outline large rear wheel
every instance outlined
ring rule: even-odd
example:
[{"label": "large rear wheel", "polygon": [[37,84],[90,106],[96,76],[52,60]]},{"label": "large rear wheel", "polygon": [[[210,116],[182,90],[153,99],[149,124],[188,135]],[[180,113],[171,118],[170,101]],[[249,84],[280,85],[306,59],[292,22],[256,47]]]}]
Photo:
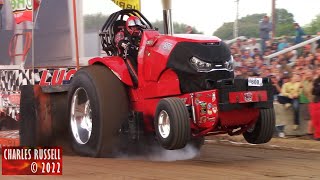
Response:
[{"label": "large rear wheel", "polygon": [[81,155],[95,157],[111,157],[116,155],[114,151],[118,143],[119,133],[122,124],[128,117],[128,98],[125,87],[122,83],[110,70],[103,66],[93,65],[79,70],[72,79],[71,88],[69,92],[69,114],[71,141],[72,147],[75,152]]}]

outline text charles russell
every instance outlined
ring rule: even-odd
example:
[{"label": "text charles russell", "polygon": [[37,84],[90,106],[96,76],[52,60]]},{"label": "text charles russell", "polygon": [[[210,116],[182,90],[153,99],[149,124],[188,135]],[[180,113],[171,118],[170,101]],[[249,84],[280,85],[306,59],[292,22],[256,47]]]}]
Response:
[{"label": "text charles russell", "polygon": [[7,160],[32,160],[59,160],[62,158],[61,155],[61,149],[5,149],[3,152],[3,158]]}]

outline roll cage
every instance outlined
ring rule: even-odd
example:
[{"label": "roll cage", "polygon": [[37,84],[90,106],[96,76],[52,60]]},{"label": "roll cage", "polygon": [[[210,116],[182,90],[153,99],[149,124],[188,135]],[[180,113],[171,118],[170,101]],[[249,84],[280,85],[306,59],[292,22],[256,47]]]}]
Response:
[{"label": "roll cage", "polygon": [[151,23],[138,11],[134,9],[124,9],[110,15],[109,17],[104,24],[99,34],[101,42],[102,48],[107,54],[107,55],[111,56],[118,55],[118,51],[115,43],[114,38],[117,32],[118,32],[122,29],[120,28],[125,28],[126,24],[126,20],[125,19],[126,17],[135,16],[139,17],[143,25],[146,26],[146,29],[153,29],[153,27]]}]

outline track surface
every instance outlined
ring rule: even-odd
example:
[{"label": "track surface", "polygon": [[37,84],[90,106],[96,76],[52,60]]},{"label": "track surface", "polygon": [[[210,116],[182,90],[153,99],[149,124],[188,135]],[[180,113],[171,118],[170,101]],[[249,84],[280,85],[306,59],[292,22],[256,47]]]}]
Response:
[{"label": "track surface", "polygon": [[[249,147],[229,144],[213,143],[208,143],[202,147],[200,155],[190,160],[167,162],[154,161],[159,159],[164,160],[184,158],[194,155],[191,151],[169,153],[165,153],[160,156],[153,157],[149,156],[148,158],[144,157],[113,159],[100,159],[72,156],[64,156],[63,172],[63,176],[40,176],[36,177],[32,176],[10,176],[0,177],[0,179],[88,179],[126,179],[130,180],[135,179],[159,179],[163,180],[176,179],[232,179],[320,179],[320,153],[318,152],[279,149],[262,148],[258,146]],[[181,155],[185,157],[177,157]]]}]

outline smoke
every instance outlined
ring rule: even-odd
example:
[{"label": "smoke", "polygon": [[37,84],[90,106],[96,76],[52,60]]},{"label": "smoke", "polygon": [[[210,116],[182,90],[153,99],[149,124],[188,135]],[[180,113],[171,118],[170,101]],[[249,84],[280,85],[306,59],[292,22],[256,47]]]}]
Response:
[{"label": "smoke", "polygon": [[159,149],[154,150],[152,153],[148,154],[148,155],[147,159],[153,161],[164,161],[168,162],[173,161],[185,160],[192,159],[199,155],[200,153],[199,149],[197,149],[193,146],[188,144],[187,146],[182,149],[176,150],[168,150],[164,149],[161,147],[156,147]]},{"label": "smoke", "polygon": [[158,144],[154,144],[151,146],[141,145],[136,149],[135,150],[137,151],[126,153],[119,153],[118,151],[118,155],[117,157],[121,159],[140,160],[156,161],[173,162],[171,161],[187,160],[192,159],[200,155],[200,150],[192,145],[191,144],[187,144],[184,148],[176,150],[167,150],[163,148],[159,145]]}]

